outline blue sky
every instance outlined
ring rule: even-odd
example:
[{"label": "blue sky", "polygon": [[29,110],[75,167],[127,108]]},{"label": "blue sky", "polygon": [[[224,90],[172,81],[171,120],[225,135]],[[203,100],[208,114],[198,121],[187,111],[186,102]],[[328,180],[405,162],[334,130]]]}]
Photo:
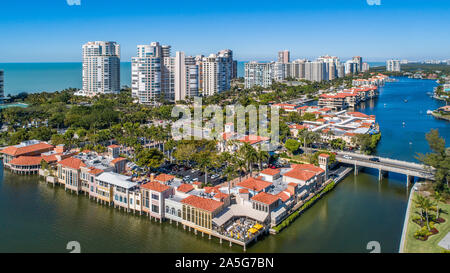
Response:
[{"label": "blue sky", "polygon": [[181,50],[191,55],[213,53],[224,48],[231,48],[238,60],[270,60],[276,58],[277,51],[289,48],[292,57],[314,57],[324,54],[336,55],[344,59],[357,54],[370,61],[380,61],[393,57],[413,59],[450,58],[450,19],[450,0],[381,0],[381,5],[368,5],[366,0],[298,0],[292,1],[244,0],[210,1],[185,0],[159,1],[151,0],[81,0],[81,6],[69,6],[65,0],[42,0],[38,1],[22,0],[18,1],[1,1],[0,8],[0,62],[52,62],[81,61],[81,44],[91,40],[110,40],[120,42],[122,49],[122,61],[129,61],[135,53],[136,45],[156,41],[172,45],[173,51]]}]

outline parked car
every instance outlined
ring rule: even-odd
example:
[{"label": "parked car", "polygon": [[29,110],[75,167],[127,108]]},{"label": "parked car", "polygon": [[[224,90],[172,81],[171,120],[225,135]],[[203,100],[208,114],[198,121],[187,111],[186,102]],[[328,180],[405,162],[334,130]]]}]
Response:
[{"label": "parked car", "polygon": [[348,155],[344,155],[343,158],[350,159],[352,159],[352,157]]}]

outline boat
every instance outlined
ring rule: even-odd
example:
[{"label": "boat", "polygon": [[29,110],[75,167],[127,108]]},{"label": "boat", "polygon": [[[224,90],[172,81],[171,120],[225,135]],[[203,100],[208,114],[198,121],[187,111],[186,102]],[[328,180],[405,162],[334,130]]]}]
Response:
[{"label": "boat", "polygon": [[434,112],[431,110],[427,110],[427,114],[430,115]]},{"label": "boat", "polygon": [[407,103],[409,101],[406,99],[404,99],[404,102]]}]

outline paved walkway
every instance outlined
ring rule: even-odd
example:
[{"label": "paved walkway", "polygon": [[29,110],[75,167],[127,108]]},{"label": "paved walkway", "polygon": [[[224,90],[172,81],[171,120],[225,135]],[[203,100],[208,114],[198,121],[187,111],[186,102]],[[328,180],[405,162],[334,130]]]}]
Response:
[{"label": "paved walkway", "polygon": [[450,250],[450,232],[438,243],[438,247],[439,246],[448,250]]}]

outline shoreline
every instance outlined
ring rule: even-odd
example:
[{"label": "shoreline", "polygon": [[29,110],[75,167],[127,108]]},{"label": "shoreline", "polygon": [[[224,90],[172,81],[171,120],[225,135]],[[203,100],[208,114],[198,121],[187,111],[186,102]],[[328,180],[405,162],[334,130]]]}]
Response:
[{"label": "shoreline", "polygon": [[408,227],[410,214],[411,208],[412,198],[415,191],[412,188],[409,194],[408,203],[406,210],[404,222],[402,232],[401,239],[399,247],[399,253],[404,253],[405,245],[407,241],[406,240],[406,235]]}]

